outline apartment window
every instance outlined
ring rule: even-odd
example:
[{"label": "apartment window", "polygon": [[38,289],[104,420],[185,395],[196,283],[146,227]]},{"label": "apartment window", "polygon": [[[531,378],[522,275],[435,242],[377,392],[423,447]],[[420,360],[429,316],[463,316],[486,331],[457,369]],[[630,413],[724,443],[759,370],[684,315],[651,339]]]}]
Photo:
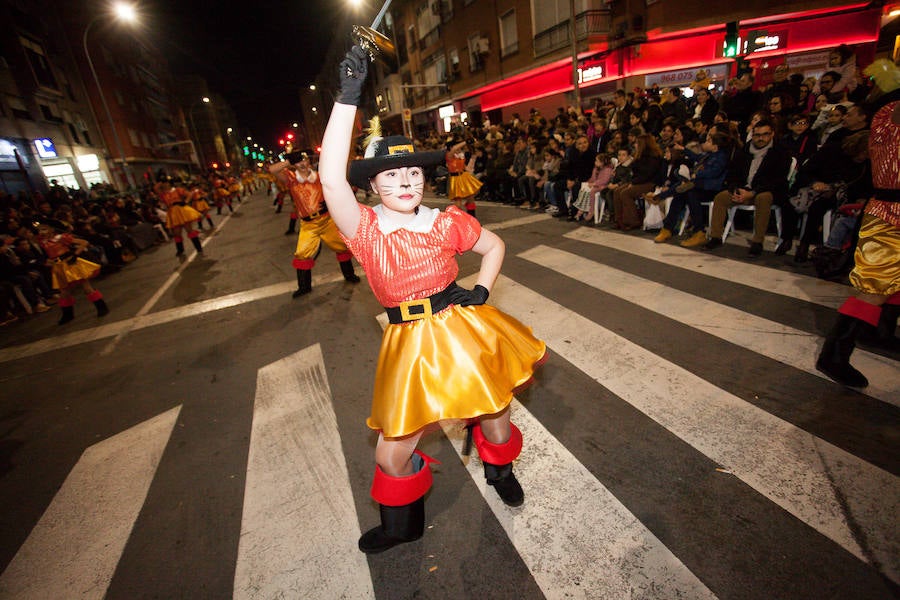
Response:
[{"label": "apartment window", "polygon": [[67,123],[70,133],[73,139],[76,144],[82,144],[78,134],[76,127],[71,123]]},{"label": "apartment window", "polygon": [[489,39],[479,32],[476,32],[469,36],[468,41],[469,63],[471,72],[477,71],[483,68],[485,59],[489,53],[490,44]]},{"label": "apartment window", "polygon": [[450,68],[450,75],[449,82],[455,81],[461,77],[459,53],[457,48],[453,48],[448,51],[448,55]]},{"label": "apartment window", "polygon": [[16,96],[7,96],[7,102],[14,117],[20,119],[33,120],[33,117],[22,99]]},{"label": "apartment window", "polygon": [[134,130],[129,128],[128,131],[130,142],[133,147],[139,147],[140,143],[138,133]]},{"label": "apartment window", "polygon": [[58,90],[58,85],[41,44],[37,42],[24,37],[20,36],[20,42],[24,50],[36,80],[41,86],[55,90]]},{"label": "apartment window", "polygon": [[507,56],[518,52],[518,34],[515,9],[511,9],[499,17],[500,44],[501,46],[501,56]]},{"label": "apartment window", "polygon": [[125,101],[123,96],[119,90],[115,90],[114,95],[119,106],[125,106]]},{"label": "apartment window", "polygon": [[[568,20],[570,16],[570,0],[532,0],[532,10],[534,33],[540,33]],[[575,0],[575,11],[577,15],[586,10],[586,0]]]},{"label": "apartment window", "polygon": [[141,138],[143,145],[144,148],[150,148],[151,146],[149,139],[146,133],[142,132],[141,134]]}]

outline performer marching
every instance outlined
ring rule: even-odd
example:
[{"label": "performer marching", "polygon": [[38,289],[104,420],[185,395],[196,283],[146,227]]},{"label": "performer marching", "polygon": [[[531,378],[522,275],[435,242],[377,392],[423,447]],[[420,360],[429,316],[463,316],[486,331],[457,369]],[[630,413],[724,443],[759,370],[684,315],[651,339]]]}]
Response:
[{"label": "performer marching", "polygon": [[476,216],[476,205],[473,196],[482,188],[482,183],[466,170],[466,161],[464,149],[467,143],[463,141],[452,145],[448,144],[449,148],[445,158],[447,168],[449,173],[448,178],[448,198],[459,208],[464,208],[469,215]]},{"label": "performer marching", "polygon": [[876,327],[876,341],[896,349],[897,341],[895,332],[900,304],[900,68],[885,59],[878,59],[864,71],[874,79],[877,91],[884,94],[874,100],[876,111],[871,121],[869,145],[874,195],[866,204],[854,257],[855,265],[849,276],[857,294],[847,299],[838,310],[838,319],[826,339],[816,364],[817,369],[838,383],[853,387],[867,387],[868,379],[848,362],[858,338]]},{"label": "performer marching", "polygon": [[184,247],[182,235],[182,230],[186,231],[189,238],[196,249],[197,253],[202,256],[203,252],[199,237],[199,231],[194,229],[194,223],[200,221],[203,215],[187,204],[189,200],[189,193],[184,188],[173,186],[171,180],[165,179],[156,184],[156,194],[167,206],[167,213],[166,226],[171,232],[177,249],[176,257],[184,260]]},{"label": "performer marching", "polygon": [[[431,459],[415,448],[428,427],[446,419],[474,420],[472,432],[488,482],[508,506],[522,505],[525,496],[511,465],[522,449],[522,434],[510,421],[509,407],[514,391],[531,381],[535,367],[546,357],[546,345],[533,336],[529,327],[485,303],[501,268],[505,250],[502,240],[454,205],[442,212],[421,205],[425,183],[423,168],[443,161],[443,152],[416,152],[410,139],[400,136],[376,137],[368,145],[364,159],[352,162],[347,176],[347,165],[354,122],[368,66],[365,52],[355,45],[341,64],[341,87],[326,130],[320,166],[326,201],[335,224],[365,270],[371,289],[387,311],[390,323],[383,333],[368,427],[379,432],[375,455],[375,473],[370,495],[380,505],[381,524],[362,535],[358,544],[361,551],[372,554],[421,537],[424,529],[424,496],[432,484]],[[474,290],[463,289],[454,282],[459,271],[455,256],[470,250],[483,256]],[[374,190],[383,203],[373,208],[357,202],[351,186]]]},{"label": "performer marching", "polygon": [[208,222],[211,231],[214,230],[214,223],[209,215],[210,207],[206,199],[208,195],[207,191],[199,182],[195,182],[190,191],[190,197],[191,207],[198,212],[201,216],[198,222],[198,228],[202,230],[204,219]]},{"label": "performer marching", "polygon": [[106,316],[109,310],[100,291],[93,288],[88,280],[100,274],[101,266],[80,256],[89,245],[87,241],[68,233],[58,232],[48,223],[42,222],[37,225],[37,241],[46,253],[52,264],[52,286],[60,292],[59,304],[62,314],[58,324],[63,325],[73,320],[75,299],[72,292],[79,284],[86,296],[95,306],[98,318]]},{"label": "performer marching", "polygon": [[[355,273],[352,261],[353,254],[348,250],[328,212],[323,196],[322,185],[317,174],[311,167],[308,154],[299,150],[286,155],[286,160],[272,165],[268,168],[287,188],[292,198],[297,216],[302,222],[293,261],[293,265],[297,272],[298,289],[291,295],[295,298],[311,292],[311,271],[323,243],[336,253],[340,268],[345,280],[351,283],[357,283],[361,280]],[[291,229],[296,221],[292,213]]]}]

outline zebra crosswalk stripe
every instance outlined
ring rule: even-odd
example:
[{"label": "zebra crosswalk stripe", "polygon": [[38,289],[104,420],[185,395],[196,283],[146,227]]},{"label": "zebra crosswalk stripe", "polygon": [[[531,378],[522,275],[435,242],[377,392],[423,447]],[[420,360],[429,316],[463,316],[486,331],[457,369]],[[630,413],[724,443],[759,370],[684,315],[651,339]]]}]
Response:
[{"label": "zebra crosswalk stripe", "polygon": [[[657,313],[796,368],[824,378],[813,366],[821,343],[820,337],[731,307],[695,296],[564,251],[544,246],[538,246],[517,255],[523,258]],[[870,386],[861,392],[900,407],[900,378],[896,377],[897,364],[888,358],[859,350],[854,355],[854,364],[871,378]]]},{"label": "zebra crosswalk stripe", "polygon": [[[864,561],[866,557],[853,533],[859,527],[870,548],[891,578],[900,579],[900,558],[896,552],[897,526],[895,516],[900,508],[900,479],[744,401],[560,305],[501,275],[490,298],[497,307],[531,325],[537,335],[564,359],[738,477],[760,493]],[[853,508],[854,528],[848,524],[845,503]]]}]

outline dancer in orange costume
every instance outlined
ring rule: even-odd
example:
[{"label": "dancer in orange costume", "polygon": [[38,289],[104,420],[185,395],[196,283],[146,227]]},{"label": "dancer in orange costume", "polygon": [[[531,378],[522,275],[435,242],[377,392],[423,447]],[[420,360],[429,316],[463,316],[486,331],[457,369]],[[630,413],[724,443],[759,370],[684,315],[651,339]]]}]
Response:
[{"label": "dancer in orange costume", "polygon": [[306,152],[297,151],[287,154],[286,160],[270,166],[270,170],[287,188],[293,200],[295,211],[292,215],[292,227],[298,217],[302,222],[295,251],[293,265],[297,273],[298,289],[292,294],[295,298],[311,292],[311,271],[323,243],[336,253],[344,279],[352,284],[361,281],[354,271],[351,253],[341,238],[324,202],[322,186],[317,173],[311,168],[309,156]]},{"label": "dancer in orange costume", "polygon": [[214,229],[214,223],[209,215],[210,207],[207,201],[208,192],[200,184],[195,182],[190,191],[190,199],[191,207],[202,215],[198,222],[198,226],[202,231],[203,225],[203,220],[207,221],[210,227],[210,231]]},{"label": "dancer in orange costume", "polygon": [[[340,65],[341,88],[326,128],[320,165],[326,201],[335,224],[365,270],[373,293],[386,309],[390,323],[383,333],[368,427],[379,432],[375,455],[375,475],[370,494],[380,505],[381,524],[362,535],[358,544],[363,553],[376,553],[421,537],[424,530],[424,496],[432,484],[429,458],[415,448],[427,429],[441,421],[457,419],[477,421],[471,430],[484,466],[485,477],[505,503],[514,507],[524,503],[524,493],[513,472],[512,461],[519,455],[523,442],[521,433],[510,421],[509,406],[515,390],[531,381],[535,367],[546,355],[546,345],[533,336],[529,328],[485,302],[500,270],[505,250],[502,240],[454,205],[442,212],[421,205],[425,186],[424,168],[442,161],[442,152],[416,152],[410,139],[400,136],[381,137],[374,131],[363,159],[352,162],[347,176],[347,163],[355,118],[368,67],[366,54],[356,45]],[[475,286],[470,291],[456,284],[459,267],[455,255],[471,250],[483,257]],[[374,208],[357,203],[352,187],[373,189],[383,202]]]},{"label": "dancer in orange costume", "polygon": [[63,325],[73,320],[75,299],[72,290],[80,285],[86,296],[95,306],[98,317],[104,317],[110,312],[100,291],[93,288],[89,281],[100,273],[102,267],[98,264],[80,257],[89,245],[87,241],[64,232],[58,231],[49,223],[42,222],[37,225],[38,232],[37,241],[46,253],[52,264],[52,286],[60,292],[59,304],[62,314],[58,324]]},{"label": "dancer in orange costume", "polygon": [[157,183],[155,187],[156,195],[167,205],[167,212],[166,227],[170,230],[177,249],[176,256],[180,259],[184,259],[184,247],[182,235],[182,230],[186,231],[198,254],[202,255],[203,251],[199,238],[199,231],[194,229],[194,224],[201,220],[201,214],[189,205],[190,195],[183,187],[174,187],[170,179],[166,179]]},{"label": "dancer in orange costume", "polygon": [[448,197],[457,207],[465,209],[467,213],[474,217],[476,212],[476,205],[473,196],[482,188],[482,183],[466,170],[466,162],[464,149],[467,144],[463,141],[450,146],[445,158],[447,168],[449,173],[448,178]]}]

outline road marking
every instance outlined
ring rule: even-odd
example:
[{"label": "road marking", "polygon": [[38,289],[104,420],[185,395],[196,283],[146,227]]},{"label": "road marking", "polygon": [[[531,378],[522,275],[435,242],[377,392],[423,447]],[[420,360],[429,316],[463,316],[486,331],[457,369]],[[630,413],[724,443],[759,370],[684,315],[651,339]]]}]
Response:
[{"label": "road marking", "polygon": [[355,547],[360,531],[336,419],[320,346],[316,344],[259,370],[251,434],[240,539],[234,581],[234,599],[290,598],[375,598],[366,557]]},{"label": "road marking", "polygon": [[145,500],[150,485],[181,408],[178,406],[88,448],[84,452],[43,515],[0,578],[0,598],[22,600],[70,598],[103,599],[126,543]]},{"label": "road marking", "polygon": [[[763,318],[654,282],[570,253],[545,246],[537,246],[517,255],[523,258],[602,291],[621,298],[671,319],[825,379],[828,379],[814,368],[814,361],[819,352],[821,337]],[[859,392],[900,407],[900,379],[897,375],[898,363],[890,358],[860,350],[854,352],[854,365],[870,378],[870,386]]]},{"label": "road marking", "polygon": [[[516,474],[526,492],[526,503],[520,508],[508,508],[486,484],[481,460],[465,461],[467,470],[543,592],[550,598],[716,598],[713,593],[549,432],[517,401],[513,400],[511,417],[521,430],[526,441],[519,459]],[[444,431],[460,456],[465,434],[459,424],[444,424]]]},{"label": "road marking", "polygon": [[839,307],[852,291],[848,286],[805,275],[800,275],[759,265],[736,261],[710,253],[687,249],[671,244],[656,244],[650,239],[581,227],[564,234],[567,238],[606,247],[663,263],[671,267],[678,267],[697,273],[762,290],[834,308]]},{"label": "road marking", "polygon": [[723,466],[760,493],[864,561],[869,561],[857,542],[843,509],[846,505],[862,537],[889,577],[900,581],[900,556],[895,545],[900,538],[896,516],[900,511],[900,479],[815,436],[744,401],[568,309],[501,275],[491,294],[492,304],[533,327],[535,334],[564,359],[715,462]]}]

